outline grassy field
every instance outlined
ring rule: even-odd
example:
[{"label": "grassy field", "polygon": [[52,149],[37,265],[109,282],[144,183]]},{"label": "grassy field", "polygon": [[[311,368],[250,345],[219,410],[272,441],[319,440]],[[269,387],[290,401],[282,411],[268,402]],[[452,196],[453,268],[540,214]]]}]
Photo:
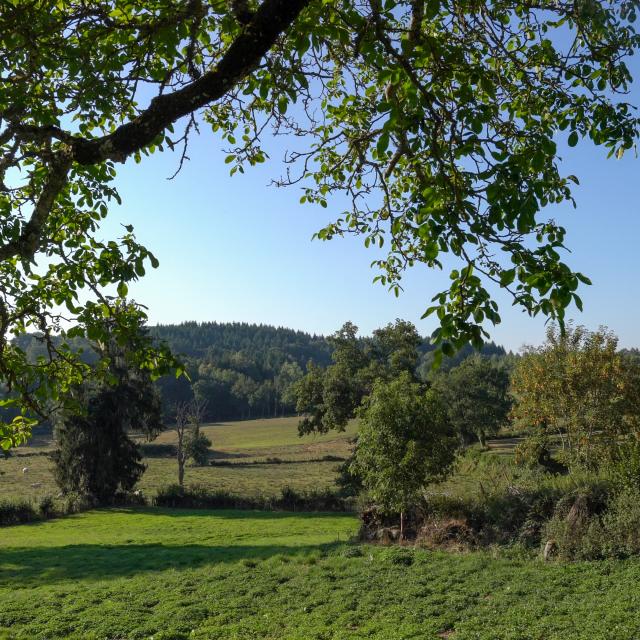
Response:
[{"label": "grassy field", "polygon": [[640,638],[640,560],[553,565],[515,556],[494,558],[488,552],[460,555],[405,549],[349,545],[345,541],[358,528],[354,517],[343,515],[139,509],[95,511],[55,521],[4,529],[0,544],[0,639],[172,640],[205,639],[333,640],[371,638],[382,640],[436,639],[463,640],[630,640]]},{"label": "grassy field", "polygon": [[[322,461],[325,456],[344,458],[348,456],[351,448],[350,442],[355,434],[355,424],[350,424],[345,432],[299,438],[297,434],[297,417],[206,425],[202,430],[213,442],[211,458],[215,466],[186,468],[185,483],[197,483],[215,490],[226,490],[246,496],[275,495],[286,485],[298,490],[331,487],[335,484],[337,461]],[[51,474],[51,462],[46,454],[52,450],[54,443],[40,436],[31,446],[19,448],[14,456],[8,459],[0,459],[0,479],[4,495],[33,499],[57,493]],[[175,434],[169,430],[160,435],[150,446],[144,445],[147,455],[144,461],[148,466],[139,486],[147,495],[153,495],[159,487],[177,482],[177,466],[173,450],[176,440]]]}]

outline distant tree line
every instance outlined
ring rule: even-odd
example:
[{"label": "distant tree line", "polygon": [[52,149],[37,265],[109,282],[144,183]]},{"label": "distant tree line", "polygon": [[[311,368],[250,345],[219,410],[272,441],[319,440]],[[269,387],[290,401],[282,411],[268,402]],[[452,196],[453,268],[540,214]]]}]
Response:
[{"label": "distant tree line", "polygon": [[279,327],[241,323],[205,323],[187,322],[177,325],[161,325],[151,328],[152,334],[160,341],[167,343],[185,364],[187,375],[179,378],[165,376],[158,381],[166,421],[171,421],[173,409],[178,403],[187,402],[194,398],[206,405],[203,421],[214,421],[273,417],[292,413],[295,409],[295,400],[291,395],[291,385],[303,376],[310,361],[324,367],[330,362],[331,346],[324,337]]},{"label": "distant tree line", "polygon": [[[176,406],[195,400],[205,408],[202,420],[206,422],[273,417],[307,412],[298,408],[298,382],[327,375],[327,393],[336,394],[333,406],[337,411],[342,391],[357,394],[350,400],[356,404],[384,369],[389,377],[402,370],[410,370],[411,375],[418,380],[427,380],[432,375],[434,351],[428,340],[422,338],[410,322],[398,321],[368,337],[357,336],[357,327],[350,323],[331,336],[327,337],[280,327],[244,323],[190,322],[150,327],[147,331],[159,342],[166,343],[184,364],[187,376],[166,375],[155,382],[161,401],[163,423],[174,424]],[[46,345],[37,334],[20,335],[17,345],[32,363],[45,356]],[[90,365],[100,359],[93,345],[75,338],[71,348],[81,352],[81,358]],[[468,345],[452,357],[443,359],[441,371],[449,371],[474,352]],[[483,349],[483,355],[499,358],[508,357],[504,349],[489,342]],[[325,421],[336,420],[336,426],[344,422],[344,416],[325,417]],[[354,385],[351,376],[357,374],[358,382]]]},{"label": "distant tree line", "polygon": [[[393,346],[390,341],[406,339],[410,342],[403,348],[415,350],[415,357],[402,352],[401,346],[393,354],[394,362],[389,361],[388,366],[395,370],[409,367],[417,377],[426,377],[432,369],[433,347],[414,330],[403,337],[386,329],[377,330],[372,337],[357,337],[357,329],[350,322],[332,336],[326,337],[279,327],[242,323],[204,323],[189,322],[176,325],[161,325],[151,328],[151,334],[168,345],[185,363],[188,377],[177,378],[166,376],[158,381],[166,420],[171,422],[173,406],[194,398],[206,404],[205,421],[231,420],[272,417],[297,413],[297,383],[310,373],[312,377],[327,369],[330,376],[338,376],[336,384],[360,368],[364,354],[375,354],[378,361],[392,357]],[[452,358],[443,360],[445,370],[452,367],[473,353],[471,347],[466,347]],[[505,349],[489,342],[482,351],[487,355],[505,356]],[[331,363],[337,349],[342,364],[337,368]],[[344,353],[340,349],[352,341],[353,349]],[[411,325],[398,320],[400,327]],[[377,375],[370,371],[369,377]]]}]

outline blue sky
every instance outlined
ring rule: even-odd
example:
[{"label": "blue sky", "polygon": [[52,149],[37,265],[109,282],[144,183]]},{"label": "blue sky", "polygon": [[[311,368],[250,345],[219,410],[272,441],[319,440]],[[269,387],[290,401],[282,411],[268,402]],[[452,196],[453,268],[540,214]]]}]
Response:
[{"label": "blue sky", "polygon": [[[319,333],[331,333],[347,320],[355,321],[364,335],[398,317],[413,321],[425,336],[435,328],[433,320],[419,320],[433,294],[446,287],[447,274],[416,266],[404,279],[405,292],[398,299],[372,280],[377,273],[368,266],[375,255],[357,238],[338,238],[329,242],[311,241],[311,235],[340,211],[340,206],[324,208],[298,204],[301,193],[297,188],[277,189],[268,183],[282,172],[281,157],[283,147],[274,148],[270,162],[230,178],[219,139],[204,128],[201,135],[192,139],[189,151],[190,161],[173,181],[166,180],[177,167],[178,155],[166,152],[119,168],[118,184],[124,205],[114,208],[102,232],[106,238],[118,234],[120,223],[133,223],[139,239],[158,256],[161,266],[130,288],[133,297],[148,306],[151,323],[174,323],[187,320],[210,321],[241,321],[279,325]],[[565,172],[577,174],[582,184],[575,191],[577,210],[568,205],[547,209],[548,217],[553,217],[568,229],[569,265],[591,277],[594,285],[580,290],[586,308],[582,314],[573,308],[571,316],[591,329],[605,324],[619,335],[621,346],[639,346],[640,288],[638,282],[640,262],[640,162],[631,151],[622,160],[606,159],[606,151],[586,142],[571,150],[559,139]],[[501,306],[502,324],[490,330],[493,340],[517,351],[523,344],[536,344],[544,340],[544,319],[530,317],[512,306],[508,298],[495,289],[494,293]],[[636,76],[640,76],[640,65],[634,63]]]}]

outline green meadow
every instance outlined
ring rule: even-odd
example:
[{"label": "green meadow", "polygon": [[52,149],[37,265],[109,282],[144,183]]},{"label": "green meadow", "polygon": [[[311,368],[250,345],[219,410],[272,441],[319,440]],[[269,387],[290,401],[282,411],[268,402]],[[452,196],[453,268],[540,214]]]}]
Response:
[{"label": "green meadow", "polygon": [[[100,509],[50,521],[3,528],[0,540],[0,640],[229,640],[451,639],[458,640],[636,640],[640,637],[640,559],[548,564],[519,548],[455,553],[357,543],[359,522],[354,515],[242,511],[173,510],[157,508]],[[322,461],[323,456],[347,457],[356,428],[352,423],[344,434],[298,438],[294,418],[208,425],[203,428],[212,441],[212,466],[187,468],[186,481],[249,496],[275,494],[287,485],[300,489],[334,486],[339,461]],[[27,497],[55,493],[48,456],[53,443],[41,438],[0,463],[4,491]],[[456,475],[436,490],[452,496],[472,495],[488,477],[496,484],[512,482],[512,450],[517,440],[492,440],[490,451],[463,459]],[[174,437],[169,430],[145,448],[147,469],[140,486],[150,495],[161,486],[175,481],[176,462],[171,455]]]},{"label": "green meadow", "polygon": [[358,527],[352,515],[271,513],[230,511],[176,511],[157,509],[97,510],[44,523],[5,528],[0,543],[0,636],[4,639],[170,640],[211,639],[327,640],[372,638],[383,640],[446,638],[453,640],[633,640],[640,635],[640,560],[552,565],[514,554],[495,557],[487,552],[456,554],[348,543]]},{"label": "green meadow", "polygon": [[[350,453],[356,429],[355,423],[350,423],[344,432],[299,437],[297,430],[298,419],[294,417],[221,423],[203,426],[202,430],[212,442],[211,465],[203,467],[188,467],[185,476],[186,484],[196,483],[212,490],[225,490],[245,496],[271,496],[279,494],[283,487],[289,486],[297,490],[321,489],[334,487],[340,459],[346,458]],[[7,459],[0,458],[0,481],[6,495],[33,499],[58,493],[51,472],[52,463],[48,456],[54,445],[50,438],[38,437],[31,446],[18,448],[13,456]],[[177,438],[173,431],[167,430],[151,443],[142,443],[147,469],[139,485],[145,494],[153,496],[159,488],[177,482],[177,466],[174,447]]]}]

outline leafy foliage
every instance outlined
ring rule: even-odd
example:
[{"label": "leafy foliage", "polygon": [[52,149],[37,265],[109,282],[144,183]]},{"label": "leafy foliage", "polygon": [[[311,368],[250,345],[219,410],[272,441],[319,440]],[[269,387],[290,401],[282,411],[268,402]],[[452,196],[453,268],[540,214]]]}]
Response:
[{"label": "leafy foliage", "polygon": [[207,436],[202,433],[196,433],[192,431],[185,439],[184,448],[186,458],[192,460],[196,466],[202,466],[208,463],[212,442]]},{"label": "leafy foliage", "polygon": [[[7,1],[0,16],[0,188],[0,376],[10,390],[9,401],[25,413],[0,427],[0,443],[8,448],[27,438],[32,418],[49,414],[51,402],[64,405],[70,389],[89,375],[101,380],[105,367],[86,368],[65,341],[55,346],[52,335],[103,339],[104,318],[114,319],[114,331],[128,341],[144,314],[142,308],[117,303],[127,297],[128,285],[158,263],[127,226],[119,240],[99,240],[99,225],[119,198],[115,185],[117,163],[181,146],[183,163],[189,136],[205,121],[224,140],[232,173],[267,160],[262,144],[267,131],[294,135],[305,143],[287,155],[288,169],[279,184],[301,184],[303,201],[328,206],[333,193],[346,193],[353,205],[316,235],[325,240],[351,232],[362,236],[367,246],[388,247],[388,255],[376,259],[379,281],[398,293],[403,269],[419,262],[438,269],[444,253],[458,258],[448,288],[435,296],[425,315],[437,316],[438,359],[470,341],[477,347],[487,335],[486,324],[501,321],[488,282],[504,288],[531,314],[542,313],[562,321],[569,304],[581,305],[577,286],[589,280],[561,260],[566,230],[539,214],[546,205],[572,200],[571,187],[578,179],[561,173],[556,140],[565,136],[570,147],[586,137],[618,157],[635,144],[639,121],[624,96],[632,80],[625,60],[639,47],[634,0],[561,0],[541,6],[522,0],[365,0],[270,0],[226,3],[125,0],[92,3]],[[142,342],[130,357],[156,375],[178,365],[168,354]],[[46,357],[34,365],[10,339],[33,330],[41,331],[49,347]]]},{"label": "leafy foliage", "polygon": [[406,372],[391,382],[375,382],[372,392],[360,412],[359,436],[353,466],[374,503],[386,513],[396,513],[405,511],[416,503],[420,490],[430,481],[444,476],[452,462],[456,446],[445,409],[437,395],[432,390],[426,391],[418,384],[413,382]]},{"label": "leafy foliage", "polygon": [[451,423],[465,444],[469,444],[476,437],[485,447],[487,436],[494,434],[506,423],[511,405],[508,391],[510,382],[509,373],[502,363],[496,363],[487,358],[477,356],[468,358],[448,373],[440,376],[437,380],[435,386],[441,394]]},{"label": "leafy foliage", "polygon": [[365,395],[370,392],[377,379],[392,379],[407,372],[411,379],[415,378],[417,365],[423,341],[412,323],[399,319],[383,328],[375,330],[370,339],[358,339],[358,328],[349,321],[328,339],[333,348],[333,364],[324,370],[314,366],[309,367],[307,374],[295,385],[294,392],[297,398],[296,410],[303,416],[298,427],[301,434],[316,432],[323,433],[333,429],[343,430],[349,420],[353,418]]},{"label": "leafy foliage", "polygon": [[605,467],[623,460],[633,461],[632,453],[640,437],[640,407],[639,384],[640,368],[637,363],[617,351],[617,339],[613,333],[605,329],[590,333],[583,327],[569,327],[565,333],[552,326],[548,331],[546,344],[538,348],[529,348],[514,370],[512,380],[512,390],[515,400],[513,415],[517,422],[529,428],[533,435],[548,449],[550,436],[558,436],[562,443],[562,454],[569,465],[591,468]]}]

